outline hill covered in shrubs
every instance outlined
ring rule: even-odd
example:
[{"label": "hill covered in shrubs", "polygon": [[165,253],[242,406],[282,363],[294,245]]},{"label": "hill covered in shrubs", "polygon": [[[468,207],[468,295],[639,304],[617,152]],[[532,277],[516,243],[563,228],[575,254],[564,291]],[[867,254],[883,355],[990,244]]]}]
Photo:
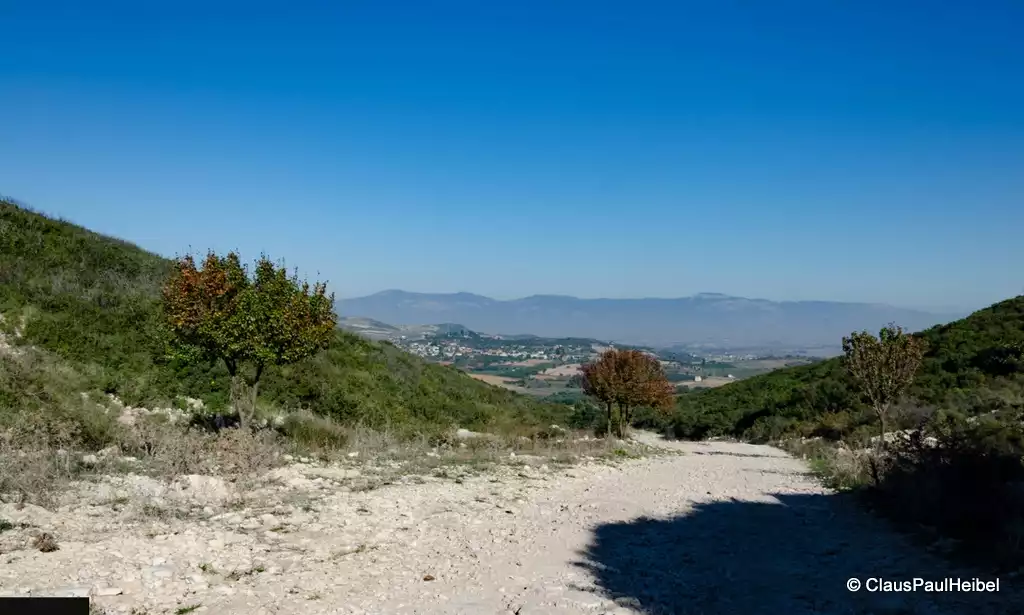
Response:
[{"label": "hill covered in shrubs", "polygon": [[[189,365],[167,358],[165,332],[161,326],[160,289],[171,270],[172,262],[138,247],[32,211],[9,200],[0,200],[0,312],[8,344],[31,346],[48,352],[46,360],[14,365],[12,353],[1,353],[0,411],[28,405],[52,410],[75,403],[79,392],[94,391],[113,394],[133,406],[168,406],[186,396],[203,400],[208,408],[224,410],[229,399],[229,378],[223,364]],[[327,350],[301,363],[269,371],[261,385],[261,410],[279,412],[302,408],[343,423],[402,433],[432,433],[458,426],[471,429],[515,432],[567,421],[570,408],[560,404],[548,404],[476,381],[453,368],[429,364],[386,343],[373,343],[338,329]]]},{"label": "hill covered in shrubs", "polygon": [[992,305],[963,319],[915,334],[928,345],[913,386],[888,422],[895,431],[884,445],[877,437],[877,419],[839,359],[777,371],[710,390],[680,396],[672,413],[657,424],[680,438],[728,436],[754,441],[772,441],[808,458],[821,477],[832,486],[861,493],[872,506],[917,535],[932,540],[938,549],[958,552],[1000,571],[1017,571],[1024,562],[1024,299],[1024,295]]},{"label": "hill covered in shrubs", "polygon": [[[839,357],[804,366],[782,369],[720,387],[681,395],[665,426],[678,437],[693,438],[729,436],[756,441],[766,441],[796,436],[862,440],[877,434],[876,419],[843,368]],[[898,418],[897,428],[915,427],[922,417],[940,410],[965,417],[985,415],[1004,416],[1024,409],[1024,295],[995,304],[957,321],[915,334],[927,344],[923,363]]]}]

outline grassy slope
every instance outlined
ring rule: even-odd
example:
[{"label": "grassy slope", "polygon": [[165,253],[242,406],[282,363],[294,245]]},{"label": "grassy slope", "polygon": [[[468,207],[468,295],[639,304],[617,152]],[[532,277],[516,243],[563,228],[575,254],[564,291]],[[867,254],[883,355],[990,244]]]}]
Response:
[{"label": "grassy slope", "polygon": [[[75,385],[116,393],[131,404],[166,404],[180,394],[200,397],[215,407],[224,407],[228,393],[226,372],[221,365],[187,366],[163,360],[159,323],[159,288],[172,263],[126,242],[106,237],[66,222],[52,219],[0,200],[0,314],[5,315],[8,332],[21,327],[24,342],[52,352],[57,360],[47,362],[49,370],[75,374]],[[511,430],[563,421],[569,408],[544,403],[475,381],[452,368],[430,365],[387,344],[376,344],[339,330],[329,349],[314,359],[287,368],[271,370],[261,388],[262,403],[284,409],[303,407],[353,423],[402,431],[429,430],[454,426]],[[26,376],[0,375],[1,403],[25,397],[13,387]],[[46,378],[37,373],[31,377],[43,389]]]},{"label": "grassy slope", "polygon": [[[686,394],[680,397],[673,423],[677,435],[688,437],[727,435],[757,439],[773,438],[792,433],[840,438],[858,433],[865,434],[874,428],[874,417],[855,393],[839,359],[835,358],[810,365],[783,369],[713,389]],[[1020,408],[1024,388],[1024,365],[1020,352],[1024,345],[1024,296],[1001,302],[961,320],[932,328],[918,334],[928,343],[927,354],[910,396],[919,406],[947,408],[969,414]]]}]

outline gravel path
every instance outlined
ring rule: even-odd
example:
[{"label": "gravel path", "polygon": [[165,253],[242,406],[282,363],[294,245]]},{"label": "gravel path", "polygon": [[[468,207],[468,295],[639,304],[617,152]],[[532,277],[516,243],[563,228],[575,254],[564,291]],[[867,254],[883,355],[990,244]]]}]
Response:
[{"label": "gravel path", "polygon": [[[773,448],[731,443],[656,443],[677,452],[614,465],[593,463],[567,468],[509,467],[453,478],[415,478],[369,491],[354,490],[359,469],[296,464],[278,470],[261,486],[240,493],[213,477],[188,477],[170,488],[143,477],[114,477],[80,487],[77,502],[54,513],[34,507],[0,506],[0,517],[16,526],[0,534],[0,595],[90,595],[106,613],[209,613],[236,615],[255,613],[535,614],[722,613],[1019,613],[1006,578],[999,594],[850,592],[845,588],[848,577],[900,579],[970,576],[915,548],[843,498],[828,493],[805,474],[806,466]],[[57,536],[61,549],[47,554],[27,547],[32,535],[42,530]],[[173,512],[153,513],[154,505]]]}]

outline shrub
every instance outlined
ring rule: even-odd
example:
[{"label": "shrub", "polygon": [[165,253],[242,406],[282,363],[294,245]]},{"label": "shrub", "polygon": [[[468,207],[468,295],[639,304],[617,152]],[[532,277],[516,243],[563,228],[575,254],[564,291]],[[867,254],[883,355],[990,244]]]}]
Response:
[{"label": "shrub", "polygon": [[879,505],[892,517],[901,521],[933,527],[943,535],[962,540],[995,556],[999,562],[1006,564],[1024,562],[1024,544],[1021,529],[1024,519],[1024,432],[1020,416],[990,417],[972,420],[942,411],[931,419],[919,430],[896,442],[873,492]]},{"label": "shrub", "polygon": [[343,448],[349,443],[349,434],[341,425],[329,419],[306,412],[288,414],[280,430],[280,432],[297,445],[311,450],[320,451],[339,449]]}]

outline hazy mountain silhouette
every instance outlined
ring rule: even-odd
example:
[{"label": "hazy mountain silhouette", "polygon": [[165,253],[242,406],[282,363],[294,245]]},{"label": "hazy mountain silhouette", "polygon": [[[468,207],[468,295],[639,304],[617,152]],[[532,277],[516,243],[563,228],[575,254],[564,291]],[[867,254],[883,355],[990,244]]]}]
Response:
[{"label": "hazy mountain silhouette", "polygon": [[404,325],[447,322],[457,322],[473,330],[494,333],[528,333],[549,337],[576,336],[652,345],[669,345],[677,343],[702,343],[729,346],[837,346],[843,335],[859,329],[875,330],[892,321],[914,331],[960,317],[876,304],[812,301],[778,302],[707,293],[682,298],[590,299],[553,295],[537,295],[515,300],[498,300],[470,293],[434,294],[389,290],[365,297],[339,300],[338,307],[340,315],[368,317],[394,324]]}]

